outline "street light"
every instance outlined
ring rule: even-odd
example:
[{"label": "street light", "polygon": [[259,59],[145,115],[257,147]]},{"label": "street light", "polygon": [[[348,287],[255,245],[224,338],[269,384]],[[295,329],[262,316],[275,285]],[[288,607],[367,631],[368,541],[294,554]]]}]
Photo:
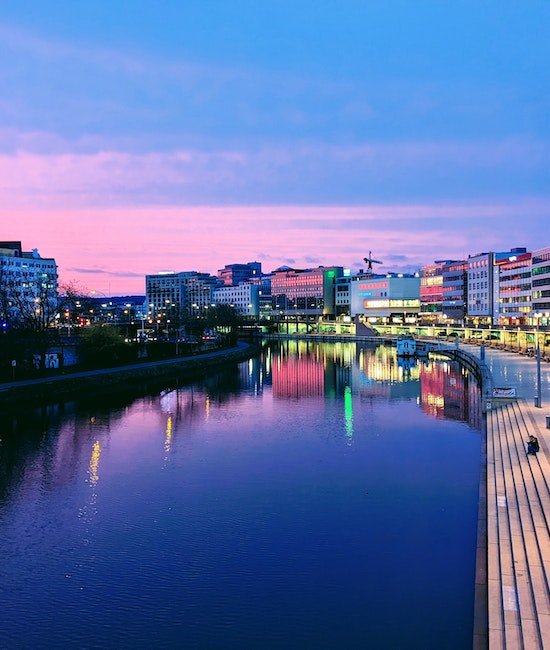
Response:
[{"label": "street light", "polygon": [[536,333],[536,348],[537,370],[537,390],[536,401],[535,406],[541,408],[542,406],[542,397],[541,374],[541,358],[540,354],[539,331],[539,320],[543,315],[540,313],[536,313],[532,315],[535,319]]}]

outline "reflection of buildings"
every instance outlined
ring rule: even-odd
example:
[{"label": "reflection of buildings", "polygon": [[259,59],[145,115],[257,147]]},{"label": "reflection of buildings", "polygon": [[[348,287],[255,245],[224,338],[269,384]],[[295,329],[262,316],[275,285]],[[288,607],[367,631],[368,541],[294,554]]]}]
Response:
[{"label": "reflection of buildings", "polygon": [[270,347],[271,361],[271,372],[274,397],[341,396],[345,394],[348,387],[355,394],[367,395],[371,397],[397,397],[411,399],[418,399],[420,368],[415,364],[406,368],[396,360],[395,349],[383,346],[368,347],[352,343],[332,343],[297,341],[286,341],[280,345]]},{"label": "reflection of buildings", "polygon": [[266,354],[271,357],[270,364],[274,397],[283,399],[292,398],[323,397],[339,396],[350,402],[353,398],[414,400],[419,402],[423,411],[433,416],[469,422],[473,426],[479,428],[481,421],[481,403],[479,390],[475,378],[457,364],[442,360],[431,361],[409,360],[406,364],[396,358],[395,349],[387,346],[368,347],[360,344],[346,343],[316,343],[300,341],[286,341],[280,345],[271,346]]},{"label": "reflection of buildings", "polygon": [[440,361],[423,366],[421,374],[421,407],[423,411],[435,417],[469,422],[472,426],[479,427],[481,423],[481,397],[475,378],[466,370],[460,367],[456,362]]},{"label": "reflection of buildings", "polygon": [[272,384],[273,396],[279,398],[318,397],[324,395],[325,367],[323,359],[314,354],[299,354],[299,350],[295,353],[287,346],[280,349],[280,353],[272,363]]},{"label": "reflection of buildings", "polygon": [[[257,357],[208,375],[196,383],[180,385],[176,379],[172,387],[137,399],[135,394],[99,398],[91,402],[38,409],[26,415],[20,414],[4,427],[12,433],[3,437],[0,459],[0,497],[13,489],[28,493],[51,490],[80,480],[84,467],[90,490],[90,506],[96,490],[101,489],[101,473],[113,434],[122,438],[127,446],[129,471],[141,449],[149,450],[149,436],[155,436],[153,444],[166,462],[178,438],[195,429],[196,423],[208,418],[230,400],[241,398],[243,394],[260,398],[257,408],[262,408],[261,396],[271,382],[273,399],[305,399],[312,398],[337,401],[336,410],[341,406],[345,434],[351,440],[358,421],[353,409],[363,400],[407,400],[419,403],[423,411],[433,416],[469,422],[472,427],[480,428],[482,419],[480,392],[474,377],[456,364],[441,359],[424,363],[417,362],[407,367],[397,361],[394,348],[382,345],[375,347],[352,343],[316,343],[293,340],[266,344]],[[143,425],[151,417],[158,426]],[[43,437],[46,429],[51,435]]]}]

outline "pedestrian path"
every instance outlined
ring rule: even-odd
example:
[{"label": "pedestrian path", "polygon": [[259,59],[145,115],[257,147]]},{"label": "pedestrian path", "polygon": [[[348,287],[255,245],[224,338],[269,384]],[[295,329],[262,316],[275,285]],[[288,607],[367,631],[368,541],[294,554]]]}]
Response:
[{"label": "pedestrian path", "polygon": [[[489,649],[550,649],[550,466],[545,433],[541,430],[542,414],[523,400],[517,400],[493,409],[487,413],[487,572],[488,594],[488,633]],[[542,450],[535,456],[526,454],[526,441],[531,432],[539,438]]]}]

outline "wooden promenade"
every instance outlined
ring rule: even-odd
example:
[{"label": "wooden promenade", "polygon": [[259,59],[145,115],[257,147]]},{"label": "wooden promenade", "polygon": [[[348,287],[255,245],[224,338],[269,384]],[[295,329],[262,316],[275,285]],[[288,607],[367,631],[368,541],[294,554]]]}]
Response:
[{"label": "wooden promenade", "polygon": [[[486,537],[486,575],[483,577],[483,562],[478,562],[477,582],[481,583],[486,577],[488,634],[478,627],[474,635],[474,648],[505,649],[550,650],[550,470],[548,450],[539,426],[542,421],[525,401],[518,399],[487,412],[486,467],[486,506],[486,531],[481,524],[481,537]],[[526,454],[526,441],[531,432],[539,438],[542,450],[535,456]],[[476,610],[479,618],[480,599],[476,598]],[[479,544],[478,552],[485,545]]]}]

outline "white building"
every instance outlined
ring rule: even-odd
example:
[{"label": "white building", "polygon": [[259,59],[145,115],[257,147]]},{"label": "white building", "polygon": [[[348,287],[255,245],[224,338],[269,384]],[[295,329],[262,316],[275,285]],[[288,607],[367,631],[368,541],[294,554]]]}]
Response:
[{"label": "white building", "polygon": [[480,322],[492,324],[498,319],[498,286],[499,270],[494,264],[494,252],[476,254],[468,258],[467,279],[467,313],[468,319],[474,322]]},{"label": "white building", "polygon": [[0,318],[4,328],[12,320],[29,320],[25,315],[32,314],[32,320],[40,320],[44,326],[48,326],[53,319],[58,306],[57,289],[58,280],[56,264],[54,258],[42,258],[36,248],[31,252],[24,252],[19,241],[0,242]]},{"label": "white building", "polygon": [[507,252],[490,252],[477,254],[468,258],[467,277],[467,320],[473,323],[498,324],[500,313],[500,269],[497,262],[508,258],[526,253],[526,248],[514,248]]},{"label": "white building", "polygon": [[235,286],[225,286],[214,289],[213,294],[213,302],[217,305],[229,305],[233,306],[239,315],[258,318],[260,309],[259,302],[259,293],[260,287],[246,282],[242,282]]},{"label": "white building", "polygon": [[351,279],[350,286],[350,299],[351,317],[363,316],[366,321],[373,322],[377,321],[388,322],[404,322],[410,319],[416,319],[420,310],[420,278],[418,274],[400,274],[372,275],[357,276]]}]

